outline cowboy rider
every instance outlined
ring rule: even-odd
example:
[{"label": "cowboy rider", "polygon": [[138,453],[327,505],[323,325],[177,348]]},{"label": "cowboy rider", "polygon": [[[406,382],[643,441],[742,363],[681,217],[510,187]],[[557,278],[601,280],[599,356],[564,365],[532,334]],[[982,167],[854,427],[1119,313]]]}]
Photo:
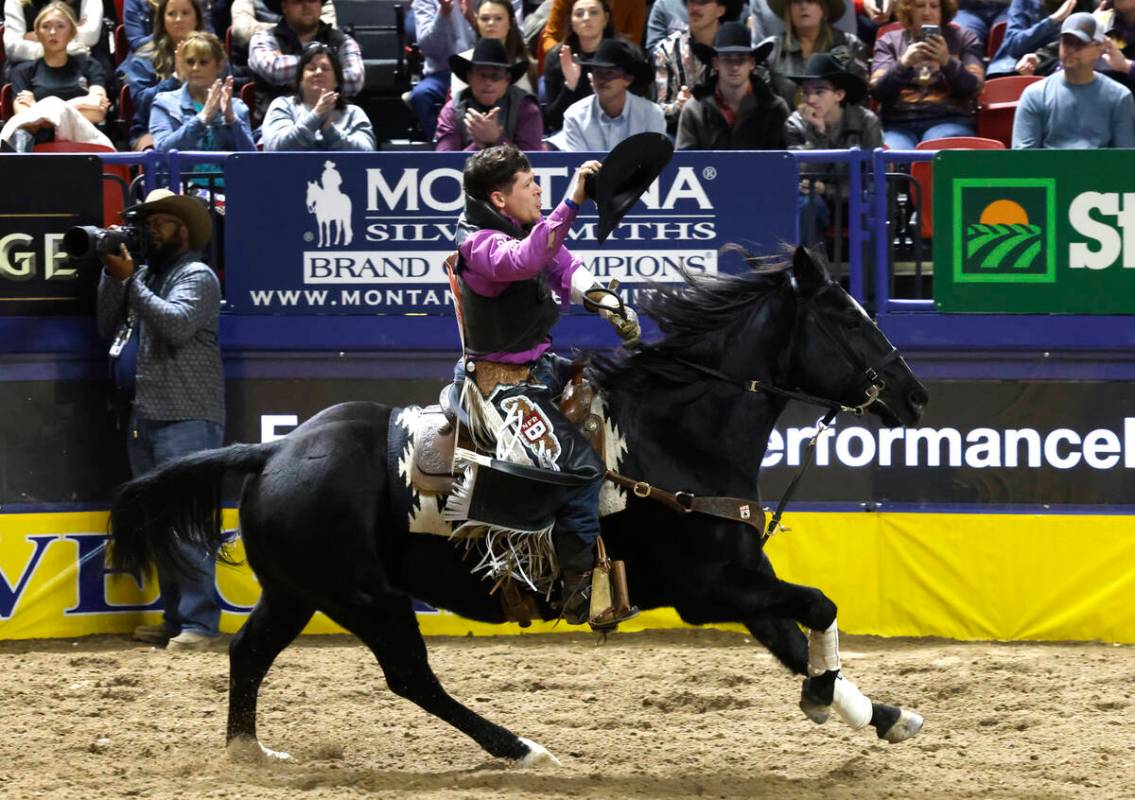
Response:
[{"label": "cowboy rider", "polygon": [[[475,378],[483,396],[491,403],[506,389],[517,389],[528,400],[538,428],[551,427],[555,470],[572,471],[583,464],[600,477],[583,486],[567,490],[554,522],[553,541],[563,580],[562,615],[572,625],[588,622],[591,576],[599,531],[598,499],[606,467],[579,430],[562,415],[555,402],[568,378],[566,360],[552,355],[549,333],[569,301],[584,303],[612,323],[625,343],[637,343],[641,331],[635,313],[618,302],[563,244],[581,206],[588,198],[585,181],[600,170],[600,161],[586,161],[575,174],[572,194],[545,217],[541,215],[541,187],[524,152],[509,143],[485,149],[468,158],[463,175],[465,209],[457,225],[458,269],[465,354],[462,363],[466,378]],[[550,455],[542,436],[539,453],[520,436],[536,459]]]}]

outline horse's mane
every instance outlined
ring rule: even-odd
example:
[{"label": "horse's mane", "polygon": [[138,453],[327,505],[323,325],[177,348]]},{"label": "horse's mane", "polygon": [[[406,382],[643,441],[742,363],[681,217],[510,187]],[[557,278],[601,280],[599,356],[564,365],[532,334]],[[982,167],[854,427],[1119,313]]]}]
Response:
[{"label": "horse's mane", "polygon": [[783,274],[792,265],[788,259],[745,257],[750,269],[740,274],[693,274],[681,268],[682,284],[672,285],[653,283],[638,301],[638,310],[654,319],[664,336],[660,341],[642,345],[635,352],[593,356],[590,366],[591,374],[601,386],[640,390],[659,383],[688,382],[692,369],[675,361],[677,357],[704,362],[721,352],[725,345],[725,337],[738,321],[754,312],[757,302],[784,284]]}]

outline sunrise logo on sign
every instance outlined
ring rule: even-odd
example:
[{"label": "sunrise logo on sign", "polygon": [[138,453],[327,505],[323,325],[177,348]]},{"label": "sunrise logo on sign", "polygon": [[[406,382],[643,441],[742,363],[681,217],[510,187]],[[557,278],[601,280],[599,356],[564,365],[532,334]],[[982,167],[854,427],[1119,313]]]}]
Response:
[{"label": "sunrise logo on sign", "polygon": [[999,282],[1004,283],[1051,283],[1056,281],[1055,204],[1055,179],[960,179],[953,182],[954,228],[953,277],[957,283]]}]

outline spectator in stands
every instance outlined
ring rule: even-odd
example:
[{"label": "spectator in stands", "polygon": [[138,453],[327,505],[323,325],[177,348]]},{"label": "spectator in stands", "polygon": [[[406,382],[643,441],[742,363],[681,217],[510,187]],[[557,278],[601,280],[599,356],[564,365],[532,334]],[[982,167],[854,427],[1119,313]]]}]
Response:
[{"label": "spectator in stands", "polygon": [[832,28],[832,24],[843,15],[845,7],[844,0],[771,0],[770,7],[785,21],[785,31],[773,37],[775,48],[768,60],[773,90],[784,99],[790,108],[797,106],[797,85],[790,76],[802,74],[809,58],[816,53],[830,53],[844,63],[850,71],[860,75],[866,81],[868,67],[866,49],[856,35]]},{"label": "spectator in stands", "polygon": [[855,4],[856,12],[856,34],[868,49],[873,48],[877,31],[881,27],[892,22],[894,15],[895,0],[856,0]]},{"label": "spectator in stands", "polygon": [[637,46],[620,39],[604,39],[587,65],[590,69],[589,77],[594,94],[576,102],[565,112],[563,129],[548,140],[558,150],[607,152],[624,139],[635,134],[646,132],[665,133],[666,121],[659,105],[628,91],[633,87],[642,92],[649,87],[652,71],[644,55]]},{"label": "spectator in stands", "polygon": [[[4,18],[3,43],[9,67],[21,61],[33,61],[44,56],[44,48],[36,33],[34,22],[40,13],[53,0],[4,0]],[[68,45],[68,52],[75,54],[86,54],[98,44],[102,29],[103,8],[102,0],[65,0],[71,9],[72,17],[77,20],[77,32]]]},{"label": "spectator in stands", "polygon": [[342,67],[343,78],[339,93],[352,98],[362,90],[365,79],[365,71],[360,48],[355,40],[320,19],[321,0],[267,0],[270,9],[282,11],[282,20],[271,29],[256,33],[250,42],[248,66],[256,78],[256,117],[261,120],[270,102],[276,97],[290,93],[296,84],[298,63],[303,47],[314,41],[336,47]]},{"label": "spectator in stands", "polygon": [[160,93],[175,90],[181,86],[178,59],[181,45],[192,32],[205,30],[205,18],[201,0],[158,0],[151,39],[122,63],[119,69],[120,75],[127,83],[134,109],[129,137],[131,148],[140,151],[154,146],[149,132],[150,113],[154,98]]},{"label": "spectator in stands", "polygon": [[1063,70],[1025,88],[1015,113],[1012,142],[1014,149],[1051,148],[1058,149],[1135,148],[1135,102],[1129,89],[1108,77],[1097,74],[1094,67],[1104,50],[1107,38],[1102,22],[1089,13],[1074,13],[1062,23],[1059,47],[1060,59]]},{"label": "spectator in stands", "polygon": [[[1089,0],[1061,0],[1054,10],[1050,5],[1056,0],[1012,0],[1008,12],[1006,32],[1003,40],[988,67],[987,76],[991,78],[1017,74],[1050,74],[1060,61],[1054,52],[1050,58],[1044,58],[1037,52],[1042,49],[1057,44],[1061,25],[1069,15],[1079,10],[1090,11]],[[1084,4],[1085,8],[1078,8],[1078,4]]]},{"label": "spectator in stands", "polygon": [[[801,85],[802,101],[786,122],[787,147],[791,150],[821,150],[858,148],[871,150],[883,146],[883,133],[881,123],[871,111],[857,104],[866,96],[867,85],[861,76],[847,69],[843,63],[831,54],[821,53],[810,57],[802,73],[792,77]],[[846,185],[842,180],[833,186],[820,179],[802,177],[800,189],[800,226],[802,243],[811,245],[819,241],[830,220],[832,207],[847,196]],[[830,172],[837,177],[846,176],[846,167],[831,164]]]},{"label": "spectator in stands", "polygon": [[[130,51],[134,52],[151,40],[153,32],[153,23],[154,15],[158,5],[158,0],[125,0],[123,11],[124,19],[120,21],[123,25]],[[212,2],[213,13],[204,15],[204,30],[224,32],[228,25],[217,27],[215,19],[220,2]],[[209,5],[203,0],[203,5]]]},{"label": "spectator in stands", "polygon": [[[482,0],[477,9],[475,20],[478,40],[486,37],[500,40],[511,63],[525,63],[528,69],[516,85],[528,93],[535,95],[537,82],[535,65],[531,62],[510,0]],[[454,74],[451,78],[450,95],[455,95],[465,88],[466,84]],[[473,47],[459,54],[466,58],[471,56]]]},{"label": "spectator in stands", "polygon": [[77,34],[78,24],[69,5],[62,2],[53,2],[44,7],[33,20],[32,28],[38,39],[42,55],[33,60],[19,62],[11,70],[14,115],[0,132],[0,138],[11,148],[21,152],[32,152],[35,143],[57,139],[99,143],[112,147],[110,140],[93,126],[104,121],[109,104],[106,91],[106,74],[100,64],[89,55],[69,52],[69,44]]},{"label": "spectator in stands", "polygon": [[[158,94],[154,101],[150,119],[150,130],[156,151],[165,152],[175,149],[183,151],[248,151],[256,149],[252,136],[249,109],[239,98],[233,96],[233,77],[224,78],[225,56],[222,45],[215,35],[207,32],[193,32],[182,45],[180,55],[185,82],[180,89]],[[221,172],[223,167],[217,164],[195,164],[191,172]]]},{"label": "spectator in stands", "polygon": [[711,69],[705,82],[696,88],[692,99],[683,107],[678,128],[676,148],[682,150],[780,150],[785,148],[785,122],[790,112],[783,99],[777,96],[755,71],[770,53],[774,45],[767,40],[753,48],[748,29],[741,23],[731,22],[723,24],[712,47],[695,43],[695,54]]},{"label": "spectator in stands", "polygon": [[1135,0],[1111,0],[1108,8],[1097,12],[1096,16],[1106,33],[1102,58],[1103,64],[1097,63],[1097,70],[1104,71],[1111,77],[1121,82],[1130,89],[1135,90]]},{"label": "spectator in stands", "polygon": [[[553,0],[547,21],[538,42],[537,59],[546,66],[548,54],[575,31],[574,11],[576,6],[573,0]],[[608,18],[615,32],[627,40],[637,44],[643,41],[646,18],[646,0],[614,0],[604,4]]]},{"label": "spectator in stands", "polygon": [[954,19],[954,23],[974,33],[977,38],[982,54],[986,52],[991,28],[999,22],[1007,20],[1010,0],[957,0],[957,9]]},{"label": "spectator in stands", "polygon": [[592,59],[602,40],[616,36],[611,20],[611,12],[606,0],[575,0],[571,7],[571,31],[563,41],[549,50],[544,62],[544,80],[547,103],[544,110],[545,130],[550,134],[562,128],[564,111],[574,103],[590,95],[592,91],[589,77],[589,67],[584,64]]},{"label": "spectator in stands", "polygon": [[437,151],[476,150],[510,142],[523,150],[542,150],[543,123],[538,103],[531,95],[514,85],[527,71],[526,63],[511,63],[500,40],[485,38],[477,43],[470,59],[457,55],[450,56],[449,68],[468,84],[467,88],[446,102],[438,118],[435,147]]},{"label": "spectator in stands", "polygon": [[[266,0],[231,0],[231,25],[234,50],[238,48],[246,51],[253,37],[257,33],[272,30],[281,20],[279,3],[271,3]],[[321,20],[332,27],[336,27],[337,21],[333,2],[323,2],[320,14]]]},{"label": "spectator in stands", "polygon": [[305,47],[298,66],[299,79],[294,96],[277,97],[269,106],[262,130],[262,140],[265,151],[290,150],[319,151],[358,150],[375,150],[375,136],[370,122],[365,113],[356,105],[348,105],[337,90],[343,76],[336,51],[328,45],[317,44]]},{"label": "spectator in stands", "polygon": [[[752,0],[748,17],[753,33],[753,43],[761,41],[765,38],[778,35],[785,32],[787,23],[785,13],[778,7],[784,3],[773,4],[768,0]],[[838,13],[831,14],[830,25],[835,29],[850,34],[857,35],[857,22],[854,5],[842,4]]]},{"label": "spectator in stands", "polygon": [[[222,445],[225,414],[222,362],[217,338],[221,295],[219,280],[199,256],[212,238],[210,214],[200,200],[159,189],[149,193],[145,203],[135,207],[142,215],[148,232],[146,244],[147,265],[137,266],[124,246],[118,254],[106,255],[97,293],[97,318],[100,335],[114,340],[111,349],[112,371],[121,401],[132,408],[126,449],[135,478],[174,458]],[[158,573],[164,612],[163,624],[136,627],[133,638],[179,650],[207,649],[217,638],[220,613],[215,590],[215,553],[180,541],[177,549],[187,563],[201,568],[192,574]]]},{"label": "spectator in stands", "polygon": [[[449,92],[451,79],[450,58],[474,46],[476,37],[475,32],[476,0],[412,0],[419,48],[426,60],[423,77],[411,92],[408,101],[426,138],[434,141],[440,111]],[[512,0],[516,20],[523,20],[523,0]]]},{"label": "spectator in stands", "polygon": [[668,129],[672,134],[676,129],[682,106],[692,97],[691,88],[703,82],[706,66],[693,54],[692,45],[696,43],[712,46],[721,23],[736,20],[740,7],[740,0],[686,0],[688,27],[669,35],[660,42],[653,53],[655,69],[655,98],[665,114]]},{"label": "spectator in stands", "polygon": [[[878,38],[874,53],[870,87],[880,104],[886,144],[893,149],[913,149],[920,141],[944,137],[973,135],[976,101],[984,83],[983,51],[974,33],[950,24],[955,12],[954,0],[898,0],[895,13],[903,28],[890,31]],[[940,35],[922,35],[925,25],[939,25]]]}]

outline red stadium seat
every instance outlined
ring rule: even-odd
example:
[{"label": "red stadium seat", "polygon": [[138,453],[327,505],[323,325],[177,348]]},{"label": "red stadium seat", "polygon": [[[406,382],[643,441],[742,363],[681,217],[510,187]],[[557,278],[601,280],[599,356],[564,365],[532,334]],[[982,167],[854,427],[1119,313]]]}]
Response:
[{"label": "red stadium seat", "polygon": [[125,34],[125,30],[124,25],[120,24],[116,26],[114,33],[114,56],[115,66],[120,65],[130,53],[129,44]]},{"label": "red stadium seat", "polygon": [[1003,41],[1007,27],[1007,21],[999,21],[994,24],[990,30],[986,55],[987,59],[992,59]]},{"label": "red stadium seat", "polygon": [[[932,162],[918,162],[911,165],[911,177],[919,184],[921,201],[919,213],[922,238],[931,238],[933,233],[933,209]],[[949,137],[923,141],[916,146],[917,150],[974,149],[986,149],[1003,150],[1007,147],[998,140],[976,137]]]},{"label": "red stadium seat", "polygon": [[[103,192],[104,226],[122,223],[120,215],[127,202],[131,177],[129,166],[124,164],[103,164]],[[116,152],[113,148],[98,144],[56,140],[35,145],[35,153],[91,153]],[[116,180],[106,179],[105,175],[114,175],[125,183],[121,184]]]},{"label": "red stadium seat", "polygon": [[1044,78],[1040,76],[1009,76],[990,79],[985,83],[982,93],[978,99],[978,108],[976,122],[976,131],[978,136],[998,140],[1011,147],[1013,122],[1020,95],[1027,86]]},{"label": "red stadium seat", "polygon": [[5,83],[0,89],[0,122],[5,121],[11,117],[14,113],[13,100],[14,102],[14,95],[11,83]]},{"label": "red stadium seat", "polygon": [[232,28],[230,27],[225,30],[223,44],[226,57],[231,60],[232,50]]},{"label": "red stadium seat", "polygon": [[245,83],[240,89],[239,96],[249,110],[251,126],[255,129],[258,125],[255,86],[253,82]]}]

